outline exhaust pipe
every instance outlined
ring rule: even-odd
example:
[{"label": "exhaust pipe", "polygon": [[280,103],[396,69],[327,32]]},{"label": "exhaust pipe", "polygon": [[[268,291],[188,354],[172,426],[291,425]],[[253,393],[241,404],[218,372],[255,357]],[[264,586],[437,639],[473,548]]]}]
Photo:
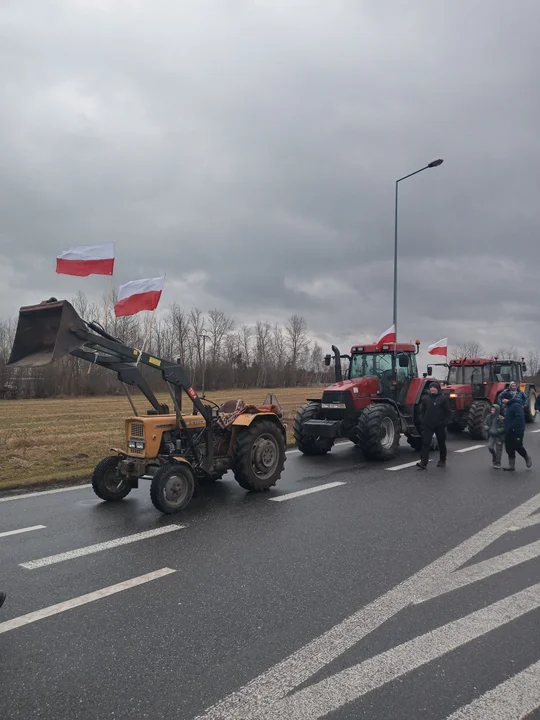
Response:
[{"label": "exhaust pipe", "polygon": [[336,346],[332,345],[332,350],[334,354],[335,370],[335,376],[336,382],[342,382],[343,378],[342,371],[340,351]]},{"label": "exhaust pipe", "polygon": [[52,298],[39,304],[20,308],[15,338],[7,366],[32,368],[50,364],[84,345],[85,341],[77,337],[76,333],[81,330],[86,330],[86,324],[68,301],[58,301]]}]

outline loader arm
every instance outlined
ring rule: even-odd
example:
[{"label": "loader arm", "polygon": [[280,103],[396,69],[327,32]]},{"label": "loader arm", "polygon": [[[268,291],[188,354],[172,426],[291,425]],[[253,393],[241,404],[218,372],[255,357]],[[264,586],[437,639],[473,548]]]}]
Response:
[{"label": "loader arm", "polygon": [[[69,302],[52,300],[37,305],[20,308],[15,338],[7,366],[32,368],[47,365],[69,354],[117,373],[119,380],[127,385],[138,387],[155,410],[162,415],[164,409],[140,372],[138,365],[142,364],[159,370],[165,382],[185,392],[205,421],[206,427],[206,458],[204,464],[210,467],[213,462],[213,437],[210,411],[202,402],[181,366],[171,361],[154,356],[127,345],[108,333],[95,323],[87,323],[78,314]],[[177,402],[173,395],[178,422],[183,423]]]}]

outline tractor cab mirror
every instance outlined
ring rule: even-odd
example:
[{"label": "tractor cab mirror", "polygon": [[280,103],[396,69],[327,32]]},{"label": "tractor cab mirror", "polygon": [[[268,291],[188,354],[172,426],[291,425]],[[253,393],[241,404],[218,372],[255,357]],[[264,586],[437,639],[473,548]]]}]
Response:
[{"label": "tractor cab mirror", "polygon": [[427,374],[428,376],[432,376],[433,374],[433,367],[431,366],[427,366]]},{"label": "tractor cab mirror", "polygon": [[402,353],[398,355],[398,363],[400,368],[407,368],[409,365],[409,358],[407,354],[403,353]]},{"label": "tractor cab mirror", "polygon": [[331,362],[331,355],[329,354],[327,354],[324,359],[324,362],[325,366],[330,366]]},{"label": "tractor cab mirror", "polygon": [[495,366],[494,364],[494,374],[496,375],[500,375],[501,373],[501,366],[496,364]]},{"label": "tractor cab mirror", "polygon": [[525,361],[523,361],[521,365],[522,367],[523,372],[526,372],[527,370],[527,365]]}]

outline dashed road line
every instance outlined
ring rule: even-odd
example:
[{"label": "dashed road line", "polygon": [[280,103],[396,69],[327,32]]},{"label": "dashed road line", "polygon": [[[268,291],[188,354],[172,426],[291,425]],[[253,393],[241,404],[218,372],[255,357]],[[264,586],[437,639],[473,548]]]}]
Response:
[{"label": "dashed road line", "polygon": [[540,429],[535,430],[529,432],[533,433],[531,434],[540,433]]},{"label": "dashed road line", "polygon": [[345,485],[345,482],[336,481],[330,483],[324,484],[317,486],[290,493],[284,494],[270,498],[270,500],[276,502],[280,502],[291,499],[314,493],[333,488],[341,485]]},{"label": "dashed road line", "polygon": [[74,559],[106,550],[154,537],[158,536],[185,528],[184,525],[171,524],[158,528],[118,538],[108,541],[50,556],[20,564],[20,566],[26,569],[35,569]]},{"label": "dashed road line", "polygon": [[24,533],[40,529],[44,529],[47,527],[43,525],[35,525],[37,526],[32,526],[25,528],[2,532],[0,532],[0,538],[15,535]]},{"label": "dashed road line", "polygon": [[464,453],[486,447],[486,445],[476,445],[468,447],[453,451],[456,453]]},{"label": "dashed road line", "polygon": [[19,628],[43,619],[112,595],[157,579],[176,572],[175,570],[167,567],[136,577],[130,579],[72,599],[0,623],[0,634]]},{"label": "dashed road line", "polygon": [[0,497],[0,503],[5,502],[36,497],[70,491],[81,490],[91,487],[91,483],[54,489],[49,490],[32,492],[15,495]]},{"label": "dashed road line", "polygon": [[[419,461],[415,459],[415,461],[395,466],[387,467],[386,470],[395,471],[408,468],[411,467],[416,466]],[[431,462],[431,458],[430,460],[427,462]]]}]

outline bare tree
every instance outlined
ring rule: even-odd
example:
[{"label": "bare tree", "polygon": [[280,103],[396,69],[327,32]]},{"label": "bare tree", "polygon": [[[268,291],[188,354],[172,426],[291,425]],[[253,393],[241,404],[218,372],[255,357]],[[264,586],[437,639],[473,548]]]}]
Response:
[{"label": "bare tree", "polygon": [[217,360],[221,359],[223,342],[226,335],[234,329],[234,321],[230,318],[221,310],[214,309],[209,311],[208,316],[208,335],[210,339],[212,364],[216,365]]},{"label": "bare tree", "polygon": [[536,350],[532,350],[528,352],[526,360],[527,364],[527,369],[528,375],[532,376],[536,376],[540,370],[540,353]]},{"label": "bare tree", "polygon": [[241,326],[240,333],[240,342],[242,350],[244,363],[247,367],[251,364],[252,354],[252,347],[253,329],[245,324]]},{"label": "bare tree", "polygon": [[296,368],[299,358],[305,350],[309,341],[307,335],[307,321],[301,316],[294,314],[288,320],[285,329],[287,344],[289,351],[289,361],[294,369]]},{"label": "bare tree", "polygon": [[496,356],[501,359],[508,360],[519,360],[520,358],[518,351],[512,346],[500,348],[496,351]]},{"label": "bare tree", "polygon": [[469,341],[456,345],[452,350],[452,359],[481,357],[484,352],[481,345],[476,341]]},{"label": "bare tree", "polygon": [[257,366],[257,373],[256,386],[263,387],[266,385],[268,376],[268,366],[270,350],[271,327],[268,322],[262,322],[258,321],[255,330],[256,343],[255,354],[255,362]]}]

